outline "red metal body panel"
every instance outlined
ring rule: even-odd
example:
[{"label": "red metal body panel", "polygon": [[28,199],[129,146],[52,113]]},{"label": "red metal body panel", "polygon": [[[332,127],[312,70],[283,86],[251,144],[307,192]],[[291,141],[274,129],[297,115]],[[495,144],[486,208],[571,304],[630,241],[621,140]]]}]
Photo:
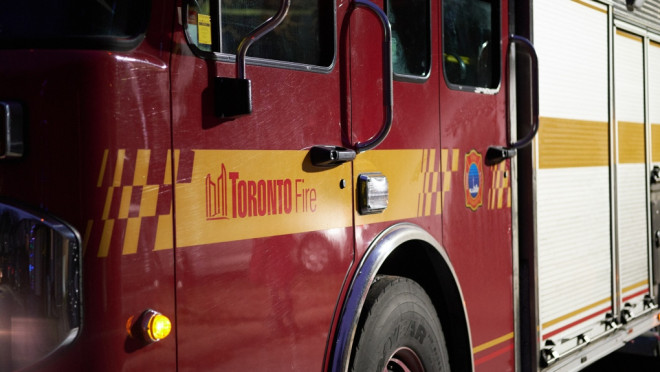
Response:
[{"label": "red metal body panel", "polygon": [[[135,253],[123,253],[125,232],[129,217],[139,217],[139,193],[148,185],[162,185],[166,173],[165,155],[170,148],[169,47],[166,30],[171,26],[173,3],[164,2],[153,9],[149,37],[135,50],[128,52],[49,50],[0,50],[0,99],[18,101],[23,104],[27,120],[26,155],[21,159],[0,162],[0,194],[46,210],[72,224],[83,236],[85,247],[83,271],[84,321],[79,339],[72,345],[37,365],[33,370],[110,371],[159,369],[176,369],[176,343],[173,337],[151,347],[138,349],[127,337],[125,326],[130,316],[137,316],[146,308],[154,308],[174,319],[174,264],[172,251],[153,252],[156,216],[141,217],[140,240]],[[137,149],[151,149],[151,159],[147,179],[136,183],[134,179]],[[162,187],[156,195],[167,211],[172,198],[171,187]],[[121,199],[131,193],[129,210],[122,210]],[[116,171],[117,158],[124,165],[123,170]],[[105,225],[108,229],[105,243],[101,243]]]},{"label": "red metal body panel", "polygon": [[[488,147],[492,145],[503,145],[507,143],[506,54],[506,38],[508,34],[507,3],[501,2],[502,25],[501,64],[501,83],[496,94],[479,94],[451,89],[442,79],[440,95],[441,121],[441,141],[443,148],[459,148],[460,156],[458,177],[452,178],[452,190],[458,190],[447,195],[443,219],[444,232],[442,241],[449,254],[458,276],[464,294],[470,325],[476,370],[488,371],[492,370],[505,371],[514,369],[513,312],[513,273],[511,212],[510,169],[508,161],[496,167],[486,166],[483,162]],[[474,210],[467,205],[465,179],[467,156],[473,149],[482,156],[481,189],[482,204]],[[499,339],[495,345],[484,349],[478,347]]]},{"label": "red metal body panel", "polygon": [[[353,258],[351,225],[345,227],[188,247],[180,238],[195,231],[177,228],[177,313],[179,370],[317,370],[322,368],[338,297]],[[230,121],[219,120],[213,114],[213,97],[207,93],[214,76],[235,76],[234,63],[208,62],[194,56],[188,48],[181,27],[174,32],[175,53],[172,60],[173,115],[174,119],[174,148],[194,152],[195,164],[201,163],[202,150],[226,150],[228,154],[235,150],[249,150],[233,160],[219,154],[217,170],[221,163],[241,177],[264,177],[259,175],[271,172],[281,179],[296,171],[308,184],[306,165],[292,163],[285,158],[249,159],[257,151],[307,153],[301,149],[323,144],[342,145],[341,93],[340,70],[336,68],[326,73],[316,73],[279,68],[248,65],[246,72],[253,85],[253,114]],[[219,222],[216,240],[223,240],[232,221],[258,234],[259,217],[238,221],[230,215],[227,220]],[[350,220],[351,202],[333,208],[333,218]],[[349,186],[345,191],[339,188],[340,179],[333,179],[334,192],[350,196],[350,168],[345,167],[345,179]],[[342,19],[345,6],[338,8],[338,19]],[[253,176],[242,176],[251,169]]]},{"label": "red metal body panel", "polygon": [[[326,170],[311,167],[306,152],[313,145],[351,146],[376,134],[383,122],[380,24],[362,8],[348,15],[349,0],[336,0],[336,64],[323,73],[248,64],[247,77],[252,81],[254,113],[232,120],[220,120],[213,114],[213,77],[234,77],[234,63],[210,61],[195,57],[187,44],[174,2],[155,2],[147,39],[131,52],[79,51],[0,51],[0,99],[24,102],[28,115],[28,149],[24,159],[0,162],[0,194],[40,207],[71,223],[84,237],[84,323],[80,339],[35,369],[39,370],[119,371],[126,370],[319,370],[327,367],[341,306],[356,267],[377,235],[396,222],[409,221],[422,227],[444,246],[457,273],[466,304],[477,370],[514,370],[511,222],[509,166],[489,167],[482,163],[488,146],[506,144],[506,88],[503,83],[495,94],[480,94],[449,89],[442,73],[441,2],[431,2],[431,66],[428,78],[415,82],[394,80],[394,127],[377,151],[358,155],[357,161]],[[355,179],[362,172],[383,172],[393,184],[408,182],[392,171],[407,156],[416,158],[414,173],[425,180],[418,189],[404,190],[414,196],[416,214],[383,218],[355,213]],[[159,311],[175,321],[173,334],[160,342],[140,348],[126,335],[125,322],[149,307]],[[480,164],[482,205],[466,206],[466,168],[472,160]],[[507,35],[507,3],[502,2],[502,35]],[[221,184],[232,190],[229,199],[218,201],[227,192],[219,193]],[[483,158],[466,157],[474,150]]]}]

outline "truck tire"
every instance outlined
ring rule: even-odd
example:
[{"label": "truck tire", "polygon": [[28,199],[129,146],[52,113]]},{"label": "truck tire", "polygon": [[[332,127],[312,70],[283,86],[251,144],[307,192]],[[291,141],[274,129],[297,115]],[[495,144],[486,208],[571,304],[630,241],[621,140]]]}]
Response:
[{"label": "truck tire", "polygon": [[450,370],[447,350],[441,326],[432,302],[421,286],[411,279],[393,276],[379,276],[370,288],[358,326],[352,354],[351,372],[409,371],[414,372],[421,371],[433,372]]}]

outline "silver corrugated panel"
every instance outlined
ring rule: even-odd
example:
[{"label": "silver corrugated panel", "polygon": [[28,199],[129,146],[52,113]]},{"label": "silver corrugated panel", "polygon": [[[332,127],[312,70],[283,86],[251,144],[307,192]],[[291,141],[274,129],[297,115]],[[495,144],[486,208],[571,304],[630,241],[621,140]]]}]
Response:
[{"label": "silver corrugated panel", "polygon": [[660,32],[660,0],[645,0],[641,9],[636,9],[630,12],[627,8],[625,0],[613,0],[614,8],[614,13],[615,17],[645,28]]}]

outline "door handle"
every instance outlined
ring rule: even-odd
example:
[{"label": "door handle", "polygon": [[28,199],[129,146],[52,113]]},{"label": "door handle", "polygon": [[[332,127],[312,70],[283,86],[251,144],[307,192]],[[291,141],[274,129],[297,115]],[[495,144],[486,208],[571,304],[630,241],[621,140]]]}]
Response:
[{"label": "door handle", "polygon": [[354,160],[356,156],[356,152],[354,150],[336,146],[313,146],[310,150],[309,155],[312,165],[319,167],[333,167],[337,165],[345,163],[345,162]]},{"label": "door handle", "polygon": [[[511,45],[518,44],[524,47],[527,51],[531,59],[531,74],[532,96],[532,128],[528,134],[523,138],[508,146],[490,146],[487,151],[486,156],[486,165],[493,165],[497,164],[516,155],[518,150],[523,148],[529,145],[537,134],[539,127],[539,92],[538,69],[538,59],[537,54],[533,45],[527,38],[515,35],[510,35],[508,52],[511,53]],[[509,127],[512,125],[509,118]]]},{"label": "door handle", "polygon": [[378,133],[370,139],[364,142],[357,142],[355,145],[356,152],[359,153],[373,149],[382,143],[389,133],[392,125],[393,115],[393,99],[392,90],[393,80],[392,57],[392,51],[391,42],[392,38],[391,27],[389,20],[385,12],[372,2],[367,0],[353,0],[353,7],[362,7],[367,9],[374,13],[380,21],[383,31],[383,73],[384,121]]}]

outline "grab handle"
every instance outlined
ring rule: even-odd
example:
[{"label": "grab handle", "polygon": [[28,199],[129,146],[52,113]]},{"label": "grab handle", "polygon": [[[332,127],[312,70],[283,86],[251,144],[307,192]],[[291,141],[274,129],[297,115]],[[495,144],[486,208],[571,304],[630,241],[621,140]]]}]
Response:
[{"label": "grab handle", "polygon": [[[539,130],[539,90],[538,67],[538,59],[537,54],[533,45],[527,38],[515,35],[509,35],[509,51],[510,53],[512,44],[519,44],[526,49],[531,59],[532,108],[532,129],[525,137],[512,144],[507,147],[499,146],[490,146],[486,154],[486,164],[491,165],[497,164],[516,155],[518,150],[530,145]],[[509,122],[510,127],[513,124]]]},{"label": "grab handle", "polygon": [[362,7],[367,9],[374,13],[380,21],[383,31],[383,70],[384,122],[378,133],[370,139],[364,142],[357,142],[355,145],[356,152],[359,153],[373,149],[382,143],[389,133],[392,125],[393,115],[393,100],[392,87],[393,83],[392,52],[391,42],[392,38],[391,27],[389,20],[385,12],[372,2],[367,0],[354,0],[352,4],[356,7]]}]

